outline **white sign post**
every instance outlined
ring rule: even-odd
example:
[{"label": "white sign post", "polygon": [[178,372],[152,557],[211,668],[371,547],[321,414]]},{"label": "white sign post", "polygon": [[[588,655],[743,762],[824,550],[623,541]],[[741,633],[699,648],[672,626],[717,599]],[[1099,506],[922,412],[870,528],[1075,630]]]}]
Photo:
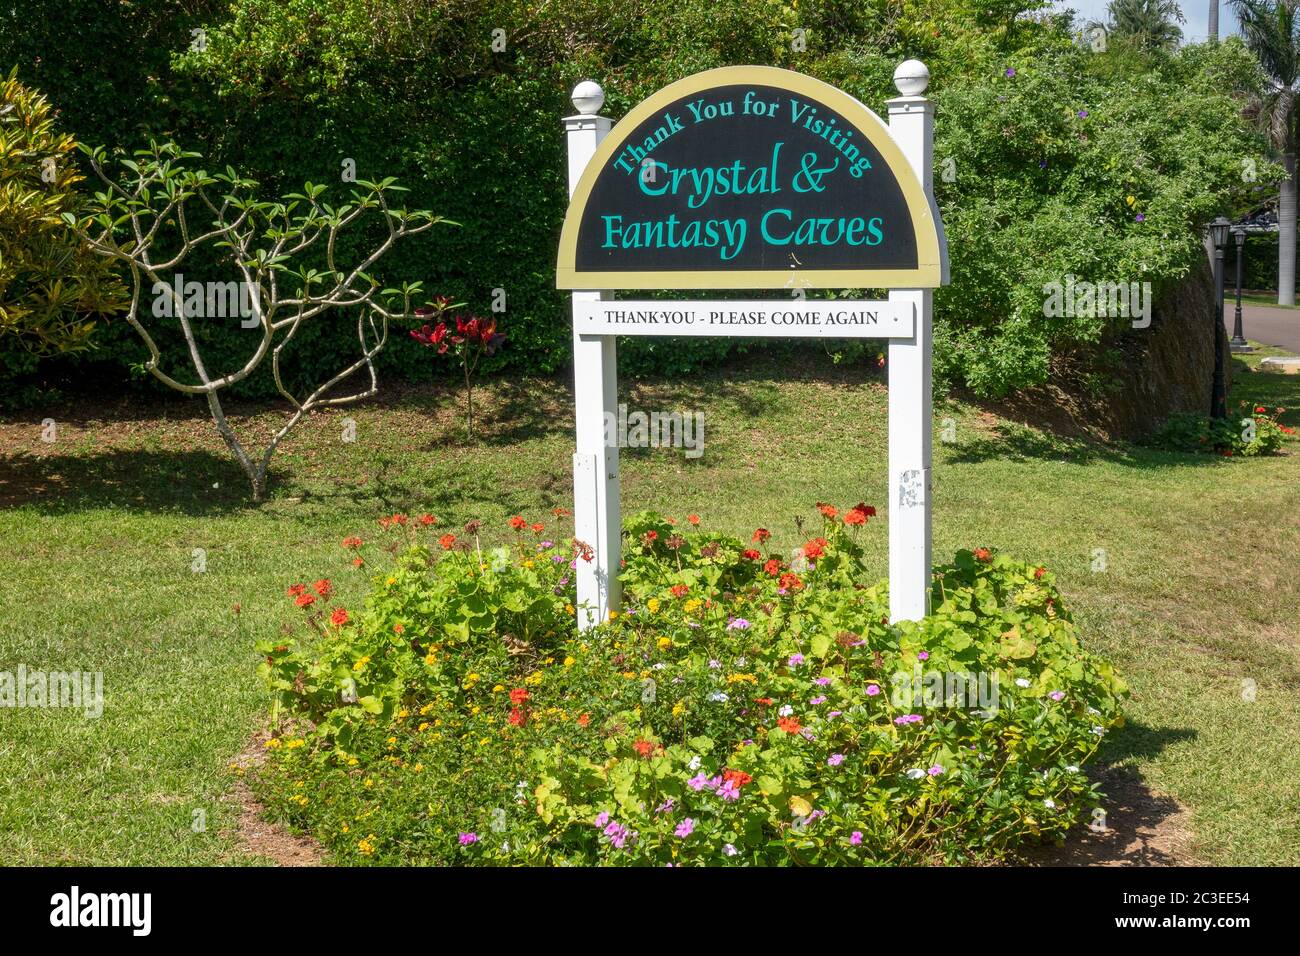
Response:
[{"label": "white sign post", "polygon": [[[621,530],[618,447],[605,437],[605,418],[617,415],[616,335],[730,335],[772,337],[878,338],[888,339],[888,508],[891,620],[918,620],[927,614],[931,575],[932,289],[892,289],[886,301],[807,300],[698,301],[616,301],[610,291],[572,291],[576,425],[576,452],[574,458],[574,514],[576,538],[592,551],[577,558],[578,627],[585,630],[603,621],[618,607]],[[899,66],[894,78],[901,96],[888,101],[888,133],[919,180],[936,227],[944,282],[947,274],[947,255],[932,191],[933,107],[922,95],[930,76],[924,65],[912,59]],[[574,195],[592,157],[613,126],[610,119],[597,115],[605,98],[598,84],[584,80],[572,93],[579,114],[565,118],[570,196]]]}]

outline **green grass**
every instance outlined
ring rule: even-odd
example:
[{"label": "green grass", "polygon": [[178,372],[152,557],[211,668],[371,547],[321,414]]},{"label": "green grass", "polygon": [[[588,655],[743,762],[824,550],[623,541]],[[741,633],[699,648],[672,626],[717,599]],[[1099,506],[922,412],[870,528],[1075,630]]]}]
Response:
[{"label": "green grass", "polygon": [[[451,392],[422,390],[308,420],[279,456],[271,502],[248,508],[245,487],[197,404],[107,405],[89,400],[0,422],[0,669],[103,670],[107,704],[98,721],[60,710],[0,710],[0,857],[9,863],[156,864],[257,863],[237,847],[229,765],[255,731],[268,702],[254,675],[253,641],[296,620],[283,589],[294,580],[334,576],[347,600],[359,600],[362,583],[345,565],[342,536],[372,533],[382,513],[431,511],[453,526],[475,517],[498,529],[513,512],[550,521],[550,508],[571,503],[572,404],[563,383],[529,380],[493,383],[484,394],[487,425],[477,444],[463,441]],[[1115,659],[1133,687],[1128,726],[1110,737],[1103,755],[1190,808],[1195,856],[1208,863],[1300,864],[1300,516],[1300,456],[1239,461],[1083,443],[1010,424],[969,406],[946,402],[935,413],[954,422],[956,442],[935,445],[935,556],[976,544],[996,547],[1056,569],[1089,645]],[[746,535],[760,523],[795,545],[794,517],[811,515],[814,501],[885,503],[886,396],[878,378],[853,370],[755,363],[676,383],[626,384],[624,398],[634,408],[704,410],[706,453],[696,461],[664,448],[625,452],[622,472],[625,513],[649,506],[679,516],[694,510],[723,530]],[[1242,373],[1232,398],[1300,409],[1300,377]],[[879,573],[885,575],[887,524],[869,525]],[[279,413],[254,410],[238,424],[266,430]],[[40,441],[40,420],[60,422],[57,442]],[[357,420],[356,443],[340,440],[346,416]],[[206,571],[192,572],[194,548],[206,549]],[[191,829],[195,809],[207,812],[204,833]],[[1256,683],[1255,701],[1243,700],[1243,680]]]}]

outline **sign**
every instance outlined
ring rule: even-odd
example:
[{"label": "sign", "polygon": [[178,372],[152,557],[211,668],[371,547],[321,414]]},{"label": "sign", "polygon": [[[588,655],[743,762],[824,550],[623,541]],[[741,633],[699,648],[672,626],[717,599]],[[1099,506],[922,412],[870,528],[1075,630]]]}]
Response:
[{"label": "sign", "polygon": [[[616,338],[628,335],[738,335],[760,337],[878,338],[887,341],[889,432],[887,519],[889,523],[890,619],[918,619],[926,615],[931,579],[930,501],[932,288],[948,281],[946,240],[931,192],[933,110],[922,93],[930,76],[922,63],[907,60],[894,74],[901,96],[890,100],[888,126],[855,98],[807,76],[767,67],[728,67],[685,78],[650,96],[617,125],[598,114],[604,94],[594,82],[580,83],[573,95],[580,114],[565,118],[571,203],[561,232],[556,287],[573,290],[576,451],[573,459],[575,536],[587,547],[576,565],[579,628],[595,627],[618,608],[621,549],[619,448],[608,440],[605,423],[618,407]],[[612,293],[622,289],[790,290],[784,297],[735,300],[617,300]],[[890,289],[886,300],[808,299],[804,289]]]},{"label": "sign", "polygon": [[824,83],[790,71],[764,67],[733,67],[707,71],[670,85],[636,107],[598,147],[575,190],[561,236],[556,286],[571,289],[726,288],[730,289],[932,287],[942,283],[940,222],[914,171],[880,119],[855,99]]},{"label": "sign", "polygon": [[915,322],[915,306],[898,301],[792,300],[783,299],[743,301],[587,301],[574,305],[574,330],[585,335],[722,335],[761,337],[858,338],[911,337]]}]

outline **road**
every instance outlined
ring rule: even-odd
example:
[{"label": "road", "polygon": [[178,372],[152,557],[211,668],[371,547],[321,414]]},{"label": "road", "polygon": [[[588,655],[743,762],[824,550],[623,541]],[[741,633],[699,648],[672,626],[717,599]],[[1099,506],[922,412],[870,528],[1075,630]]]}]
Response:
[{"label": "road", "polygon": [[[1243,328],[1246,339],[1286,349],[1293,354],[1300,354],[1300,309],[1258,306],[1243,303]],[[1235,303],[1230,297],[1225,306],[1225,316],[1228,333],[1231,337],[1234,321]]]}]

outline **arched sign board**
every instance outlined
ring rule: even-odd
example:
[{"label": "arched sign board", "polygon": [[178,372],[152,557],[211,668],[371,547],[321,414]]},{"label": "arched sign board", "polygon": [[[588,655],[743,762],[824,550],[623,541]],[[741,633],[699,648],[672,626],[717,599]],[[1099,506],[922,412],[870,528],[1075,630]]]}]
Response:
[{"label": "arched sign board", "polygon": [[[593,560],[578,563],[579,626],[592,627],[618,606],[617,572],[621,545],[617,446],[611,448],[603,425],[617,404],[615,335],[719,335],[888,339],[890,385],[889,494],[891,617],[923,617],[930,581],[930,290],[948,281],[947,248],[931,189],[933,107],[920,95],[929,77],[923,65],[909,60],[894,75],[902,96],[889,100],[889,125],[855,98],[818,80],[786,70],[749,66],[714,69],[672,83],[635,107],[616,127],[597,114],[604,96],[593,83],[580,84],[574,95],[581,114],[566,118],[571,199],[560,238],[556,287],[573,290],[577,441],[575,460],[575,535],[592,548]],[[769,298],[719,301],[614,300],[614,290],[768,290]],[[808,299],[805,289],[889,288],[887,300]]]},{"label": "arched sign board", "polygon": [[650,289],[927,288],[943,284],[944,248],[938,217],[915,172],[881,120],[856,99],[820,81],[789,71],[764,67],[734,67],[706,71],[670,85],[639,104],[601,143],[573,193],[561,237],[556,287],[568,289]]}]

